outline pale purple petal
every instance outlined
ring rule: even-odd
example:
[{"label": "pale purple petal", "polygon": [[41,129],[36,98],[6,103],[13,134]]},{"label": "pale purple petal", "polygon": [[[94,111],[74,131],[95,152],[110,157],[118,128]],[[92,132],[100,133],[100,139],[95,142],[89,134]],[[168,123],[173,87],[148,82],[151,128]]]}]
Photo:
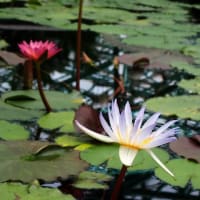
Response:
[{"label": "pale purple petal", "polygon": [[174,177],[174,174],[163,164],[160,160],[152,151],[148,149],[149,150],[146,150],[154,160],[155,161],[161,166],[159,167],[162,167],[167,173],[173,177]]},{"label": "pale purple petal", "polygon": [[119,108],[117,102],[117,101],[116,99],[113,103],[112,101],[112,115],[114,122],[114,123],[118,124],[119,123],[119,119],[120,115]]},{"label": "pale purple petal", "polygon": [[136,118],[134,124],[133,131],[135,134],[138,130],[139,129],[140,129],[143,119],[145,109],[146,108],[142,107],[139,112]]},{"label": "pale purple petal", "polygon": [[155,124],[160,115],[160,113],[156,113],[154,114],[146,121],[142,127],[142,129],[144,129],[152,124]]},{"label": "pale purple petal", "polygon": [[108,143],[112,143],[115,142],[113,139],[107,136],[100,134],[89,129],[82,125],[76,120],[75,121],[76,125],[85,133],[90,136],[100,141]]},{"label": "pale purple petal", "polygon": [[105,131],[113,140],[117,141],[116,135],[115,135],[106,121],[103,116],[101,112],[100,114],[100,118],[99,116],[101,124],[103,127]]},{"label": "pale purple petal", "polygon": [[177,120],[173,120],[171,121],[170,121],[165,124],[158,129],[156,131],[154,134],[157,135],[161,134],[163,132],[172,125],[176,122],[177,122]]},{"label": "pale purple petal", "polygon": [[177,137],[168,137],[170,138],[165,138],[157,139],[156,141],[156,139],[144,146],[145,149],[153,148],[158,146],[162,146],[161,145],[169,143],[177,139],[175,138]]}]

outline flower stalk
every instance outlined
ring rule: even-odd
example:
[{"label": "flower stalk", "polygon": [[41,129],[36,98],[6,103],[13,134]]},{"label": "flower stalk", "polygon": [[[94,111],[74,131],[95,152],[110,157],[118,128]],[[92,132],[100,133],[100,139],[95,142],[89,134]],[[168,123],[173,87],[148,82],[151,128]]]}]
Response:
[{"label": "flower stalk", "polygon": [[47,113],[51,112],[52,110],[52,109],[49,104],[47,99],[44,93],[42,85],[41,73],[40,66],[40,62],[37,62],[35,63],[36,67],[37,81],[39,93],[43,103],[45,107]]},{"label": "flower stalk", "polygon": [[120,173],[118,177],[114,188],[111,195],[111,200],[115,200],[119,199],[119,194],[121,190],[122,184],[124,180],[125,175],[127,171],[127,169],[128,167],[124,165],[122,165],[122,167],[120,171]]}]

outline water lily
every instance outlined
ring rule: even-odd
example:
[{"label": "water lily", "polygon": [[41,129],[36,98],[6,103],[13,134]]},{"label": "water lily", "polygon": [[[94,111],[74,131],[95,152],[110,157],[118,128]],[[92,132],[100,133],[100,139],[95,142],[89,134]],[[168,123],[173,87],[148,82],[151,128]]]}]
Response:
[{"label": "water lily", "polygon": [[28,43],[25,41],[19,44],[18,45],[22,54],[27,58],[34,61],[39,61],[44,54],[46,53],[46,59],[49,59],[62,50],[62,49],[57,47],[57,45],[53,42],[48,40],[44,42],[40,41],[32,41],[32,40]]},{"label": "water lily", "polygon": [[76,125],[84,132],[90,136],[94,138],[103,142],[110,143],[119,143],[120,146],[119,151],[119,156],[121,161],[123,165],[128,167],[132,165],[135,157],[139,150],[144,150],[149,153],[152,158],[168,173],[172,176],[174,176],[172,172],[165,166],[153,152],[151,149],[152,148],[174,141],[176,139],[175,135],[177,132],[177,128],[173,128],[169,129],[170,126],[174,124],[177,120],[170,121],[165,124],[156,130],[154,130],[155,128],[160,114],[158,113],[153,114],[144,124],[143,121],[145,109],[146,108],[142,107],[137,116],[133,124],[132,119],[132,115],[131,108],[129,102],[126,103],[124,110],[120,113],[118,105],[116,100],[111,103],[111,108],[112,109],[108,108],[108,116],[109,122],[108,124],[101,112],[100,117],[100,121],[107,135],[103,135],[99,133],[93,131],[80,124],[78,121],[75,121]]},{"label": "water lily", "polygon": [[[31,63],[34,63],[36,68],[37,80],[39,93],[43,103],[48,114],[52,109],[43,91],[42,85],[41,72],[40,68],[43,61],[48,59],[52,57],[62,50],[62,49],[57,47],[57,45],[53,42],[48,41],[48,40],[44,42],[40,41],[32,41],[32,40],[28,43],[25,41],[21,42],[23,43],[18,44],[20,50],[24,57],[25,57],[29,60],[27,61],[34,61]],[[26,75],[25,79],[29,79],[31,73],[33,73],[32,71],[32,67],[31,65],[29,66],[24,66],[26,67],[30,67],[24,71],[27,71]],[[33,81],[31,80],[27,80],[26,82]],[[29,74],[29,76],[28,78],[27,74]]]}]

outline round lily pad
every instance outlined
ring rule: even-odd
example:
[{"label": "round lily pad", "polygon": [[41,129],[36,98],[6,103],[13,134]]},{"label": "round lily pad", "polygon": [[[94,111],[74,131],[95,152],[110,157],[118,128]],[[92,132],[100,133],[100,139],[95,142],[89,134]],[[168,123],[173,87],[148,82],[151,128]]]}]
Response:
[{"label": "round lily pad", "polygon": [[163,114],[164,115],[170,116],[171,115],[175,115],[181,118],[187,118],[195,120],[200,120],[200,96],[198,95],[181,95],[183,96],[167,97],[160,97],[152,98],[146,101],[145,103],[148,109],[155,112],[159,112]]},{"label": "round lily pad", "polygon": [[[36,90],[20,90],[18,91],[13,91],[7,92],[2,95],[2,99],[8,104],[27,109],[38,110],[44,109],[44,106],[42,102],[38,91]],[[51,107],[56,110],[67,109],[71,109],[76,108],[83,102],[83,98],[81,97],[80,93],[75,91],[71,93],[66,94],[62,92],[54,91],[45,91],[46,98],[47,98]]]},{"label": "round lily pad", "polygon": [[17,124],[7,122],[7,121],[0,120],[0,138],[4,139],[5,140],[17,140],[28,139],[29,135],[29,132],[23,127]]},{"label": "round lily pad", "polygon": [[53,188],[45,188],[33,185],[29,186],[30,185],[25,185],[18,183],[2,183],[4,184],[0,184],[0,188],[1,198],[5,200],[48,200],[51,196],[51,199],[56,200],[74,200],[74,198],[70,195],[66,195],[62,193],[57,189]]}]

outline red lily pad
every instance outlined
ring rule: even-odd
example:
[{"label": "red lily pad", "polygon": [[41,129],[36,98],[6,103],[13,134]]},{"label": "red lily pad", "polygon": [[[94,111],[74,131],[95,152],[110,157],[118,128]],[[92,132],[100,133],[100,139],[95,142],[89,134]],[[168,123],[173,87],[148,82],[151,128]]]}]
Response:
[{"label": "red lily pad", "polygon": [[191,160],[194,160],[200,163],[200,135],[195,135],[189,138],[187,137],[182,137],[177,140],[174,142],[170,143],[170,145],[169,145],[171,149],[172,150],[179,155]]},{"label": "red lily pad", "polygon": [[[77,111],[76,110],[75,116],[75,120],[79,121],[79,123],[80,123],[86,127],[92,130],[100,133],[103,132],[103,129],[100,122],[99,117],[99,112],[91,107],[92,106],[85,105],[81,105]],[[79,130],[77,126],[75,124],[76,129]]]}]

